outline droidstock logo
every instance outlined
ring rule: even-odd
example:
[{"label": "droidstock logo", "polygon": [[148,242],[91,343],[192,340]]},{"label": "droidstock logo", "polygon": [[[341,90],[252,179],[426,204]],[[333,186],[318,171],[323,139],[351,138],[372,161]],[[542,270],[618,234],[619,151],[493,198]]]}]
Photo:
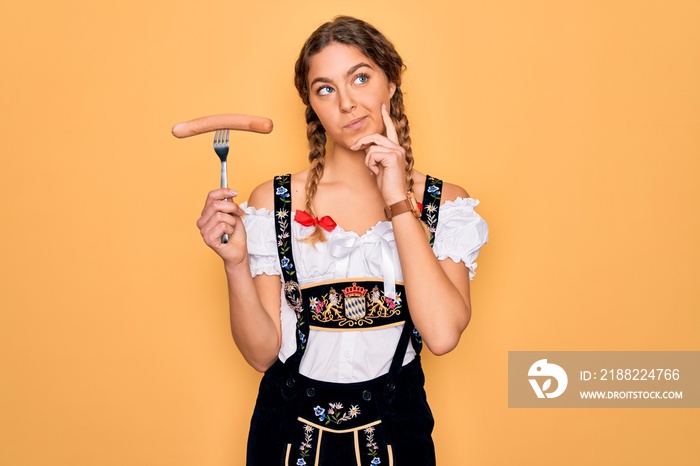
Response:
[{"label": "droidstock logo", "polygon": [[[535,378],[529,378],[529,382],[538,398],[555,398],[561,395],[566,389],[568,382],[568,378],[566,373],[560,366],[547,362],[547,359],[542,359],[535,362],[530,368],[527,376]],[[551,387],[553,378],[557,381],[556,389],[552,391],[548,391]],[[542,384],[538,383],[541,379]]]}]

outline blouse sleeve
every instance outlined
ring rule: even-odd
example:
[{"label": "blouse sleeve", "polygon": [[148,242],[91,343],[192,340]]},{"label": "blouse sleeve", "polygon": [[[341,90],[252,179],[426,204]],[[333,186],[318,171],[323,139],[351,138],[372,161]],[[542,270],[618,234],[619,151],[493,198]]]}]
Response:
[{"label": "blouse sleeve", "polygon": [[439,260],[449,258],[456,262],[463,261],[469,269],[469,278],[473,278],[477,264],[475,260],[481,248],[488,241],[488,225],[474,209],[479,204],[478,200],[470,198],[458,198],[454,201],[448,201],[440,208],[438,224],[436,229],[433,250]]},{"label": "blouse sleeve", "polygon": [[247,245],[249,257],[249,262],[252,276],[256,276],[261,274],[272,275],[282,275],[277,253],[276,236],[273,213],[266,209],[257,209],[248,206],[246,202],[240,205],[245,212],[243,220],[247,236]]}]

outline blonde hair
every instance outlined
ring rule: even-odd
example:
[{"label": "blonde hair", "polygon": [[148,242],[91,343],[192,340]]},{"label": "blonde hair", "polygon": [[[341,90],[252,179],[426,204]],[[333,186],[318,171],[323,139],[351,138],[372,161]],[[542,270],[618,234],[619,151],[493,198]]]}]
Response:
[{"label": "blonde hair", "polygon": [[[324,171],[327,140],[325,130],[309,102],[308,74],[311,58],[331,43],[339,43],[356,47],[383,70],[389,81],[396,85],[396,90],[390,101],[390,115],[395,124],[399,142],[406,152],[406,164],[405,171],[409,192],[413,189],[412,173],[414,162],[411,146],[409,122],[404,110],[403,94],[401,90],[401,75],[405,67],[400,56],[391,42],[375,28],[367,22],[348,16],[339,16],[321,26],[307,39],[295,64],[295,85],[302,100],[306,107],[305,113],[310,165],[306,185],[306,209],[313,217],[317,217],[313,204],[313,200]],[[305,240],[313,243],[325,240],[325,234],[322,228],[316,224],[315,231]]]}]

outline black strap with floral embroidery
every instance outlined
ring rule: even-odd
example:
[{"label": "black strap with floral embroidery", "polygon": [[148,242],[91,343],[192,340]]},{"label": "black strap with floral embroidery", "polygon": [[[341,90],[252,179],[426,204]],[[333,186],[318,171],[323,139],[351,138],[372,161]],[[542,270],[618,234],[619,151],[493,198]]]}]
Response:
[{"label": "black strap with floral embroidery", "polygon": [[275,190],[274,201],[275,228],[276,230],[278,255],[282,272],[284,296],[290,308],[295,311],[297,319],[296,345],[297,349],[294,355],[290,358],[293,366],[293,371],[297,370],[308,339],[309,329],[308,320],[302,306],[302,294],[297,280],[296,269],[292,252],[291,229],[291,174],[274,177],[274,186]]},{"label": "black strap with floral embroidery", "polygon": [[429,239],[431,247],[433,246],[435,238],[435,233],[438,221],[443,182],[439,179],[427,175],[426,177],[425,188],[423,198],[423,205],[421,219],[427,226],[430,234]]},{"label": "black strap with floral embroidery", "polygon": [[[426,174],[425,188],[423,196],[421,220],[426,224],[429,232],[429,242],[431,247],[434,245],[436,228],[438,223],[441,200],[443,181]],[[414,326],[412,330],[411,341],[412,345],[417,354],[421,353],[422,347],[422,338]]]}]

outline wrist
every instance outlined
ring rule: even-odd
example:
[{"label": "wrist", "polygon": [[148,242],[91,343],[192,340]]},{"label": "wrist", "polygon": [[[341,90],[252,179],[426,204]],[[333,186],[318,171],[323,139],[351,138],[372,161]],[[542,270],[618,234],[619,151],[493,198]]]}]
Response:
[{"label": "wrist", "polygon": [[235,274],[244,272],[245,273],[250,274],[250,268],[247,254],[242,260],[223,259],[225,271],[228,274]]},{"label": "wrist", "polygon": [[409,213],[416,218],[420,218],[421,214],[414,196],[412,192],[409,191],[405,196],[398,198],[395,202],[387,203],[384,210],[387,220],[390,220],[399,215]]},{"label": "wrist", "polygon": [[383,199],[386,205],[388,206],[406,199],[408,193],[408,189],[396,189],[391,192],[383,195]]}]

